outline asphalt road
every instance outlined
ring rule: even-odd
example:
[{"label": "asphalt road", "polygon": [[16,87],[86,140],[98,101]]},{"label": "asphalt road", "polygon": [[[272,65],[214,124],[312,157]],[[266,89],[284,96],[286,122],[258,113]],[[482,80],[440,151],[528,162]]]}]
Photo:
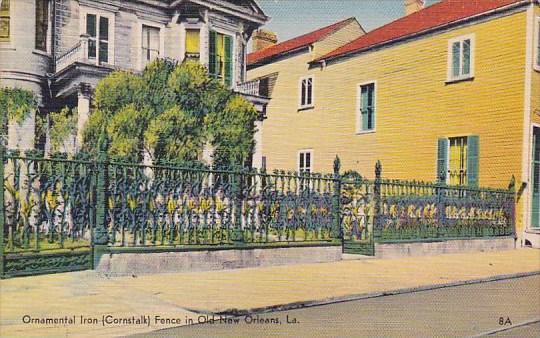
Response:
[{"label": "asphalt road", "polygon": [[[139,337],[308,337],[312,338],[327,337],[471,337],[478,336],[501,337],[540,337],[540,275],[523,278],[454,287],[333,304],[288,311],[238,317],[238,324],[222,323],[218,322],[187,326],[154,332]],[[263,323],[268,319],[272,323]]]}]

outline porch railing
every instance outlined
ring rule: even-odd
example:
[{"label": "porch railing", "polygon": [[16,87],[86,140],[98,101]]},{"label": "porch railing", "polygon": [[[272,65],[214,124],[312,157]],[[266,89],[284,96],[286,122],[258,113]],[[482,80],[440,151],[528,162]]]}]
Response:
[{"label": "porch railing", "polygon": [[269,95],[269,88],[268,90],[269,80],[266,78],[260,78],[262,79],[257,79],[238,84],[237,89],[238,92],[243,94],[255,96],[268,97]]},{"label": "porch railing", "polygon": [[93,59],[89,60],[88,55],[89,38],[90,36],[86,34],[82,34],[79,41],[75,45],[64,52],[55,58],[55,67],[56,72],[59,72],[76,62],[90,63],[90,62],[95,64],[97,59]]}]

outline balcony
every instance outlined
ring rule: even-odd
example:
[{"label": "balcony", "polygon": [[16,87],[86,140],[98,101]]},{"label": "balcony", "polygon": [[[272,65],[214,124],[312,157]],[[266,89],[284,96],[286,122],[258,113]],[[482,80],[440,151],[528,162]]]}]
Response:
[{"label": "balcony", "polygon": [[270,100],[269,96],[270,92],[269,85],[269,78],[261,78],[237,84],[236,92],[243,96],[254,105],[257,110],[259,114],[259,120],[264,120],[266,117],[266,108]]},{"label": "balcony", "polygon": [[81,83],[88,84],[94,88],[97,82],[114,70],[113,66],[107,63],[99,62],[98,58],[88,58],[89,35],[83,34],[80,38],[79,42],[71,48],[59,56],[55,58],[55,69],[53,87],[54,96],[58,98],[70,96],[74,94]]},{"label": "balcony", "polygon": [[250,81],[238,84],[237,88],[237,92],[248,95],[252,96],[256,96],[268,98],[269,96],[269,78],[261,78]]}]

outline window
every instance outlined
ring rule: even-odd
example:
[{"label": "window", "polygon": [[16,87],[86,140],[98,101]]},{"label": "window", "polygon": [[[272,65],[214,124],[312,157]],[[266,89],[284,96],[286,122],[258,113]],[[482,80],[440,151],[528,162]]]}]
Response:
[{"label": "window", "polygon": [[314,151],[310,150],[299,151],[298,167],[298,171],[300,174],[307,173],[311,173],[312,171],[313,157],[313,152]]},{"label": "window", "polygon": [[474,36],[468,36],[449,40],[448,63],[448,80],[450,81],[466,79],[473,77],[474,59]]},{"label": "window", "polygon": [[160,53],[160,30],[159,28],[143,25],[142,28],[142,54],[143,66],[145,66],[152,61],[159,57]]},{"label": "window", "polygon": [[200,30],[196,29],[186,29],[186,39],[185,43],[186,51],[186,58],[194,59],[198,59],[200,55]]},{"label": "window", "polygon": [[459,185],[478,186],[479,139],[477,135],[464,137],[441,138],[438,142],[437,175],[440,181],[444,182],[451,185]]},{"label": "window", "polygon": [[35,49],[43,51],[47,51],[47,40],[48,32],[49,16],[48,0],[36,0],[36,12],[35,16],[36,20],[35,29]]},{"label": "window", "polygon": [[210,31],[209,66],[209,72],[211,76],[219,79],[227,86],[232,86],[233,60],[233,40],[231,36],[213,31]]},{"label": "window", "polygon": [[300,98],[299,107],[300,109],[313,107],[313,76],[308,76],[310,77],[301,78],[300,81]]},{"label": "window", "polygon": [[364,132],[373,131],[375,128],[375,83],[369,83],[360,85],[358,91],[359,103],[357,123],[357,132],[360,133]]},{"label": "window", "polygon": [[449,138],[449,162],[448,177],[448,181],[450,185],[467,185],[467,137],[457,137],[455,138]]},{"label": "window", "polygon": [[97,60],[98,63],[109,63],[109,18],[93,14],[87,14],[86,19],[86,33],[89,37],[88,46],[88,58],[92,60]]},{"label": "window", "polygon": [[10,0],[2,0],[0,6],[0,42],[10,41]]}]

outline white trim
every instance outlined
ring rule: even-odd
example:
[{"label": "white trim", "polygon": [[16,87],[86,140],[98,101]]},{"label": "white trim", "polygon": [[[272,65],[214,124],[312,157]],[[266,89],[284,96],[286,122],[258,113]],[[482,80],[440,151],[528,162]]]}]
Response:
[{"label": "white trim", "polygon": [[[115,25],[115,12],[92,8],[90,7],[80,6],[80,35],[86,34],[86,26],[87,14],[92,14],[96,15],[96,35],[99,35],[99,17],[104,17],[109,19],[109,28],[108,51],[108,65],[115,65],[115,32],[116,34]],[[96,46],[96,65],[99,65],[99,43]]]},{"label": "white trim", "polygon": [[165,57],[164,53],[165,39],[165,25],[151,21],[140,19],[137,22],[137,28],[135,31],[135,36],[136,42],[135,46],[137,55],[137,69],[142,71],[146,65],[144,63],[142,55],[143,26],[145,26],[159,29],[159,57]]},{"label": "white trim", "polygon": [[[304,76],[299,79],[298,90],[298,109],[301,110],[312,108],[315,106],[315,86],[314,75],[310,75]],[[304,80],[308,80],[311,79],[311,103],[309,104],[302,104],[302,90],[303,82]],[[306,92],[306,103],[308,98]]]},{"label": "white trim", "polygon": [[[448,40],[447,59],[447,77],[446,82],[450,82],[461,81],[470,79],[474,78],[475,70],[475,48],[476,44],[475,39],[475,34],[473,33],[471,34],[463,35]],[[463,53],[462,43],[466,40],[470,40],[470,70],[469,74],[461,74],[463,66]],[[461,50],[460,59],[460,76],[453,76],[453,52],[452,48],[454,43],[460,42],[460,52]]]},{"label": "white trim", "polygon": [[526,189],[523,194],[523,227],[524,231],[528,229],[530,225],[530,206],[532,194],[532,189],[530,189],[531,177],[530,179],[531,169],[531,146],[532,140],[531,115],[532,111],[531,106],[533,59],[533,40],[534,4],[531,4],[527,10],[526,44],[525,67],[524,92],[524,108],[523,131],[522,160],[522,182],[526,183]]},{"label": "white trim", "polygon": [[314,151],[312,148],[309,148],[305,149],[301,149],[297,151],[296,159],[297,161],[297,172],[300,173],[300,154],[305,153],[309,153],[310,155],[310,166],[309,168],[311,173],[315,172],[314,171]]},{"label": "white trim", "polygon": [[534,25],[534,57],[533,61],[534,65],[534,69],[540,72],[540,57],[539,53],[540,35],[540,16],[537,16]]},{"label": "white trim", "polygon": [[[369,81],[361,82],[356,85],[357,90],[356,105],[356,110],[355,114],[356,120],[356,124],[355,133],[358,135],[374,133],[376,132],[377,122],[377,101],[378,85],[377,80],[371,80]],[[374,91],[373,104],[374,108],[373,119],[373,129],[362,130],[362,124],[361,103],[361,87],[370,84],[374,84]]]}]

